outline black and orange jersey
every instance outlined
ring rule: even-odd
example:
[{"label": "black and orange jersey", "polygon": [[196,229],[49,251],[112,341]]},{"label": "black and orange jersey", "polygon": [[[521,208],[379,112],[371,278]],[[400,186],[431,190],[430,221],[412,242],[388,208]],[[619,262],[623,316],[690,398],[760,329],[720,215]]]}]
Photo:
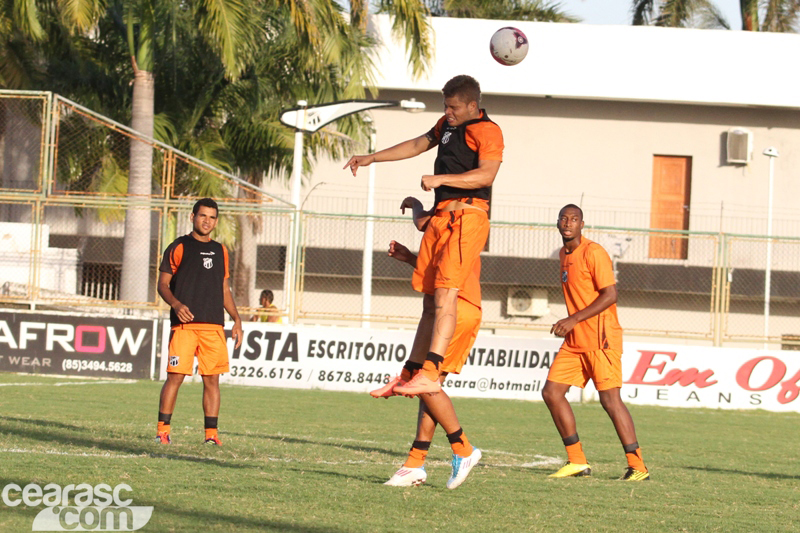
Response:
[{"label": "black and orange jersey", "polygon": [[[562,246],[560,253],[560,270],[561,282],[566,305],[570,316],[587,307],[598,297],[600,290],[616,284],[611,260],[607,252],[598,244],[581,236],[581,244],[569,254]],[[567,334],[563,345],[572,351],[586,352],[609,349],[622,353],[622,329],[618,321],[616,304],[612,304],[600,314],[578,323],[572,331]]]},{"label": "black and orange jersey", "polygon": [[[450,126],[443,115],[425,136],[430,140],[438,143],[438,151],[434,166],[434,174],[461,174],[477,168],[480,160],[491,160],[502,161],[504,145],[501,128],[489,118],[485,110],[481,110],[481,117],[455,126]],[[435,201],[437,206],[442,200],[458,198],[476,198],[488,201],[491,196],[491,186],[475,189],[465,189],[443,185],[435,189]]]},{"label": "black and orange jersey", "polygon": [[[199,241],[189,234],[178,238],[168,246],[164,253],[159,271],[172,274],[170,289],[176,298],[190,309],[194,317],[192,324],[224,324],[224,299],[223,284],[229,276],[229,264],[228,251],[221,243],[211,240],[207,242]],[[172,328],[182,324],[174,310],[170,311],[170,319]]]}]

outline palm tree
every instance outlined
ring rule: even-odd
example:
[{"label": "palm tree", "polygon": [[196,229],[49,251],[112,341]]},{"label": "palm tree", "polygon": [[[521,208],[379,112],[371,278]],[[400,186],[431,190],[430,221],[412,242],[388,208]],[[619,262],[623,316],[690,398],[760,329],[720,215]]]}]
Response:
[{"label": "palm tree", "polygon": [[709,0],[662,0],[658,5],[658,14],[654,16],[656,9],[656,0],[634,0],[632,8],[633,18],[632,25],[647,25],[651,23],[657,26],[672,27],[696,27],[709,29],[718,28],[730,29],[729,24],[716,6]]},{"label": "palm tree", "polygon": [[[354,17],[349,25],[338,3],[333,0],[250,2],[246,0],[211,0],[201,3],[184,3],[159,0],[69,2],[82,9],[74,14],[75,23],[64,24],[67,2],[41,2],[42,9],[32,0],[1,0],[0,28],[13,27],[15,32],[4,32],[0,46],[0,84],[54,90],[76,99],[146,135],[153,136],[224,169],[237,170],[256,184],[267,175],[279,178],[291,174],[292,137],[277,121],[279,110],[302,98],[314,102],[365,97],[365,86],[372,86],[372,64],[367,52],[374,43],[365,33],[365,19]],[[147,197],[153,192],[152,148],[146,143],[130,141],[128,169],[100,139],[87,137],[85,149],[103,150],[102,169],[74,167],[67,173],[77,186],[127,191],[132,197]],[[150,219],[147,210],[127,209],[121,298],[132,301],[149,301],[144,279],[149,275]],[[397,18],[409,20],[409,37],[422,45],[412,47],[410,62],[419,73],[430,56],[429,28],[420,1],[406,0],[397,4]],[[176,190],[196,194],[220,195],[219,183],[203,175],[177,175]],[[345,135],[329,132],[317,135],[306,145],[309,161],[320,152],[335,152],[351,142]],[[352,118],[337,125],[342,134],[359,134],[359,121]],[[11,9],[17,4],[30,8],[27,12]],[[249,283],[240,288],[246,296]],[[10,14],[22,17],[11,21]]]},{"label": "palm tree", "polygon": [[580,22],[580,19],[564,12],[561,3],[547,0],[424,0],[428,7],[434,16],[445,16],[457,18],[472,18],[518,20],[549,22]]},{"label": "palm tree", "polygon": [[[718,9],[710,0],[652,0],[634,0],[632,6],[632,24],[637,25],[646,25],[652,23],[659,26],[680,27],[720,28],[730,29],[730,26]],[[740,9],[743,31],[795,32],[800,10],[800,0],[769,0],[762,2],[755,0],[740,0]],[[763,23],[759,22],[762,12],[764,16]],[[658,4],[658,13],[654,16]]]}]

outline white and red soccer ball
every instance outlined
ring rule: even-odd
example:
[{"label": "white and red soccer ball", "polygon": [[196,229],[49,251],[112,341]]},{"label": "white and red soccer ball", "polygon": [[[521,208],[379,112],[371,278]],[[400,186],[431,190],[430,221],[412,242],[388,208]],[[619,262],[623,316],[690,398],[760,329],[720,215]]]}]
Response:
[{"label": "white and red soccer ball", "polygon": [[524,33],[517,28],[511,27],[503,27],[496,31],[491,38],[490,43],[490,51],[493,58],[499,63],[506,66],[510,66],[518,64],[526,57],[528,50],[528,40]]}]

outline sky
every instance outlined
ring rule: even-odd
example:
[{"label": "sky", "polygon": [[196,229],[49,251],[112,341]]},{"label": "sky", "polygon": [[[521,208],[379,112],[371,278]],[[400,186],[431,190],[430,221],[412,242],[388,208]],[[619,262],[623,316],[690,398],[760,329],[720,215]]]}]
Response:
[{"label": "sky", "polygon": [[[608,24],[629,25],[631,20],[630,8],[633,3],[633,0],[554,0],[555,3],[560,3],[564,12],[580,17],[584,23],[595,24]],[[732,29],[740,29],[739,0],[712,0],[728,22]]]}]

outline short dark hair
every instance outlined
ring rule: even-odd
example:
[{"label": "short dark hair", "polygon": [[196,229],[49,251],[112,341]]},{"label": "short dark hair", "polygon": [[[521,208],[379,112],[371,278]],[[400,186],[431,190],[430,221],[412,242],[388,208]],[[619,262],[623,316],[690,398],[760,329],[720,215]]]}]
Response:
[{"label": "short dark hair", "polygon": [[196,215],[198,212],[201,206],[212,208],[218,213],[219,211],[217,203],[213,199],[209,198],[202,198],[195,203],[193,207],[192,213]]},{"label": "short dark hair", "polygon": [[569,208],[577,209],[580,214],[580,217],[582,221],[583,219],[583,213],[582,209],[578,206],[574,204],[568,204],[561,208],[559,212],[559,219],[564,210],[565,210]]},{"label": "short dark hair", "polygon": [[259,299],[260,300],[266,297],[268,301],[268,303],[272,303],[274,299],[274,295],[272,291],[270,290],[262,290]]},{"label": "short dark hair", "polygon": [[442,90],[444,98],[449,98],[455,96],[459,96],[465,103],[469,103],[473,101],[480,105],[481,95],[480,83],[472,77],[467,75],[459,75],[450,79],[445,85]]}]

